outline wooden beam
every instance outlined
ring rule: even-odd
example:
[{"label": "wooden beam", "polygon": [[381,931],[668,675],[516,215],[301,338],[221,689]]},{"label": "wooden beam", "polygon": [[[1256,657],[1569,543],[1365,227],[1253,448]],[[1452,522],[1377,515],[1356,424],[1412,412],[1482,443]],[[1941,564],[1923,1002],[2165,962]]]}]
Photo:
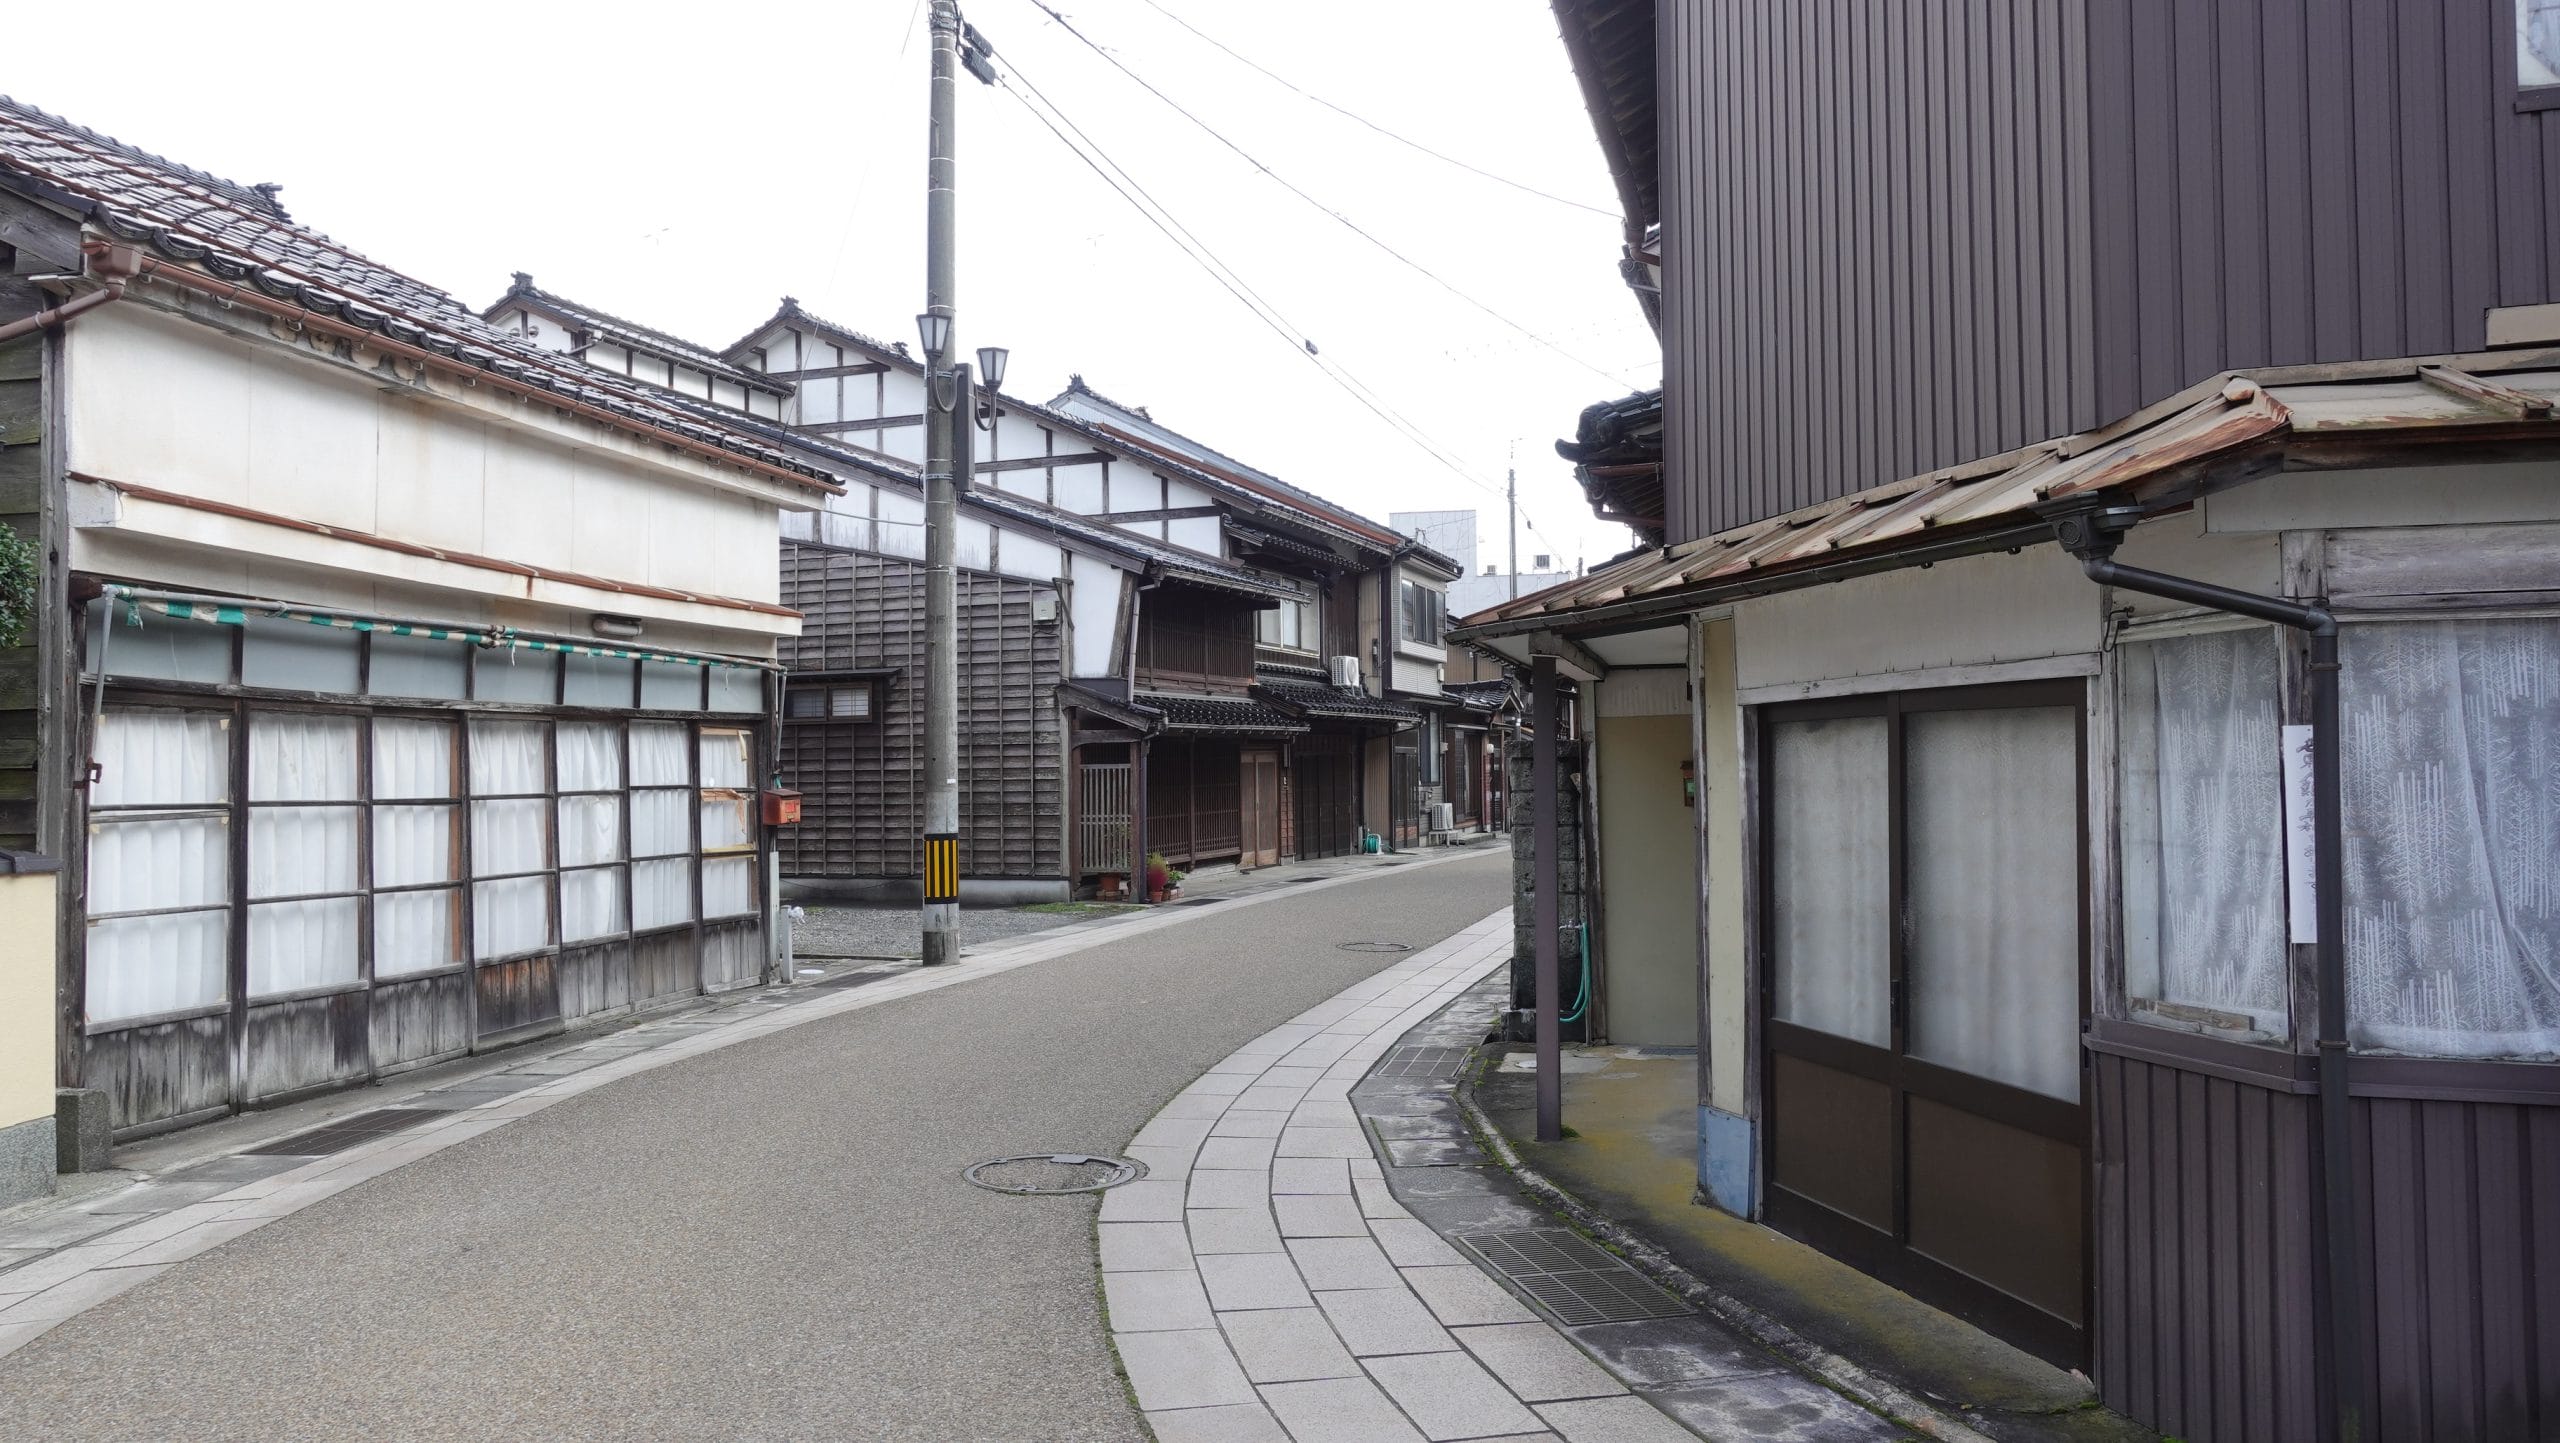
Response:
[{"label": "wooden beam", "polygon": [[979,473],[1096,464],[1109,459],[1107,453],[1091,451],[1044,456],[1015,458],[1003,460],[973,462],[972,471]]},{"label": "wooden beam", "polygon": [[857,420],[801,424],[794,429],[815,434],[834,434],[856,431],[870,431],[921,424],[925,418],[920,414],[909,414]]},{"label": "wooden beam", "polygon": [[778,381],[788,381],[845,376],[855,376],[883,373],[892,369],[886,363],[867,363],[759,373]]},{"label": "wooden beam", "polygon": [[1530,653],[1533,659],[1552,658],[1563,672],[1581,682],[1598,682],[1607,676],[1610,667],[1577,641],[1552,632],[1539,632],[1530,637]]},{"label": "wooden beam", "polygon": [[1217,517],[1224,515],[1223,508],[1211,505],[1207,506],[1181,507],[1088,514],[1081,518],[1090,522],[1106,524]]}]

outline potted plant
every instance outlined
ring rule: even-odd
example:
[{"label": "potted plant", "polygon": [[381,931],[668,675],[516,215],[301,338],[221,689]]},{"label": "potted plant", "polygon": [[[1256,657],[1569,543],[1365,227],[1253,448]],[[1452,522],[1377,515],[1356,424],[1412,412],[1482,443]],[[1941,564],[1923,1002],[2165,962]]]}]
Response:
[{"label": "potted plant", "polygon": [[1161,852],[1149,852],[1145,862],[1146,899],[1151,903],[1160,903],[1164,901],[1170,886],[1170,871],[1166,860]]}]

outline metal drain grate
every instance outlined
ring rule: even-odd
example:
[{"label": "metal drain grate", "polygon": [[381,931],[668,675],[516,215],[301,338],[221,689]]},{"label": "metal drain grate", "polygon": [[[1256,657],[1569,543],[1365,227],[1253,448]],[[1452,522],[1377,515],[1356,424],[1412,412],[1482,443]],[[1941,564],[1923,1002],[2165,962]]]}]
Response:
[{"label": "metal drain grate", "polygon": [[1380,953],[1391,954],[1412,951],[1411,945],[1392,941],[1354,941],[1339,944],[1339,950],[1360,953]]},{"label": "metal drain grate", "polygon": [[813,989],[847,989],[885,980],[904,974],[920,964],[911,964],[904,966],[846,972],[808,985]]},{"label": "metal drain grate", "polygon": [[1434,1080],[1454,1079],[1463,1068],[1470,1049],[1414,1046],[1393,1048],[1372,1071],[1371,1076],[1422,1078]]},{"label": "metal drain grate", "polygon": [[1018,1195],[1051,1195],[1098,1192],[1144,1177],[1146,1166],[1134,1160],[1105,1156],[1060,1153],[1019,1155],[991,1159],[964,1170],[964,1178],[972,1184],[993,1191]]},{"label": "metal drain grate", "polygon": [[1228,899],[1222,896],[1212,896],[1181,900],[1173,905],[1194,907],[1212,905]]},{"label": "metal drain grate", "polygon": [[1284,880],[1284,885],[1291,885],[1309,883],[1326,880],[1326,876],[1316,875],[1289,878]]},{"label": "metal drain grate", "polygon": [[1533,1229],[1502,1232],[1454,1235],[1454,1239],[1567,1326],[1681,1316],[1693,1311],[1608,1253],[1563,1229]]},{"label": "metal drain grate", "polygon": [[242,1155],[273,1156],[325,1156],[386,1135],[414,1127],[430,1120],[450,1116],[449,1108],[385,1108],[357,1114],[314,1129],[242,1151]]}]

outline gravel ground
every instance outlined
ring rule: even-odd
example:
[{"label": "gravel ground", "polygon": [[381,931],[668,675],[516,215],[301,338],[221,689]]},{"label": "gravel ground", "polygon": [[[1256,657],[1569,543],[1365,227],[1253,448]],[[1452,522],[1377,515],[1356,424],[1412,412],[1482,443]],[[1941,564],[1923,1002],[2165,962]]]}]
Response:
[{"label": "gravel ground", "polygon": [[[875,907],[807,907],[805,916],[793,926],[794,955],[813,958],[868,957],[920,957],[920,915],[915,906]],[[963,950],[1127,910],[1119,907],[1084,904],[1056,904],[1057,910],[964,908],[960,914]]]},{"label": "gravel ground", "polygon": [[967,1187],[959,1170],[985,1157],[1039,1150],[1117,1150],[1175,1092],[1233,1048],[1395,959],[1339,950],[1343,941],[1389,939],[1424,946],[1484,917],[1507,900],[1508,858],[1487,855],[1197,912],[1196,919],[970,983],[823,1020],[613,1083],[279,1220],[58,1327],[0,1362],[0,1439],[842,1439],[1133,1443],[1144,1436],[1108,1355],[1098,1311],[1091,1198],[1013,1198]]}]

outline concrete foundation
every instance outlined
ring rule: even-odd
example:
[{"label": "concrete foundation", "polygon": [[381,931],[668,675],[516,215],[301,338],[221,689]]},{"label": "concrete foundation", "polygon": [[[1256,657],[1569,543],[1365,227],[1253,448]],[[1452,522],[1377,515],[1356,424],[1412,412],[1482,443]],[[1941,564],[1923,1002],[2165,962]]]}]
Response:
[{"label": "concrete foundation", "polygon": [[0,1129],[0,1208],[48,1195],[53,1191],[56,1170],[55,1119],[40,1117]]},{"label": "concrete foundation", "polygon": [[112,1121],[108,1094],[100,1089],[63,1089],[56,1090],[56,1108],[52,1135],[56,1170],[62,1173],[94,1172],[109,1168],[112,1148]]},{"label": "concrete foundation", "polygon": [[[785,902],[807,905],[921,905],[921,880],[913,878],[783,878],[780,895]],[[1065,878],[963,878],[958,892],[962,907],[1011,907],[1073,900],[1071,883]]]},{"label": "concrete foundation", "polygon": [[1753,1125],[1749,1119],[1712,1107],[1699,1107],[1698,1183],[1708,1199],[1716,1206],[1741,1218],[1752,1218],[1756,1206]]}]

